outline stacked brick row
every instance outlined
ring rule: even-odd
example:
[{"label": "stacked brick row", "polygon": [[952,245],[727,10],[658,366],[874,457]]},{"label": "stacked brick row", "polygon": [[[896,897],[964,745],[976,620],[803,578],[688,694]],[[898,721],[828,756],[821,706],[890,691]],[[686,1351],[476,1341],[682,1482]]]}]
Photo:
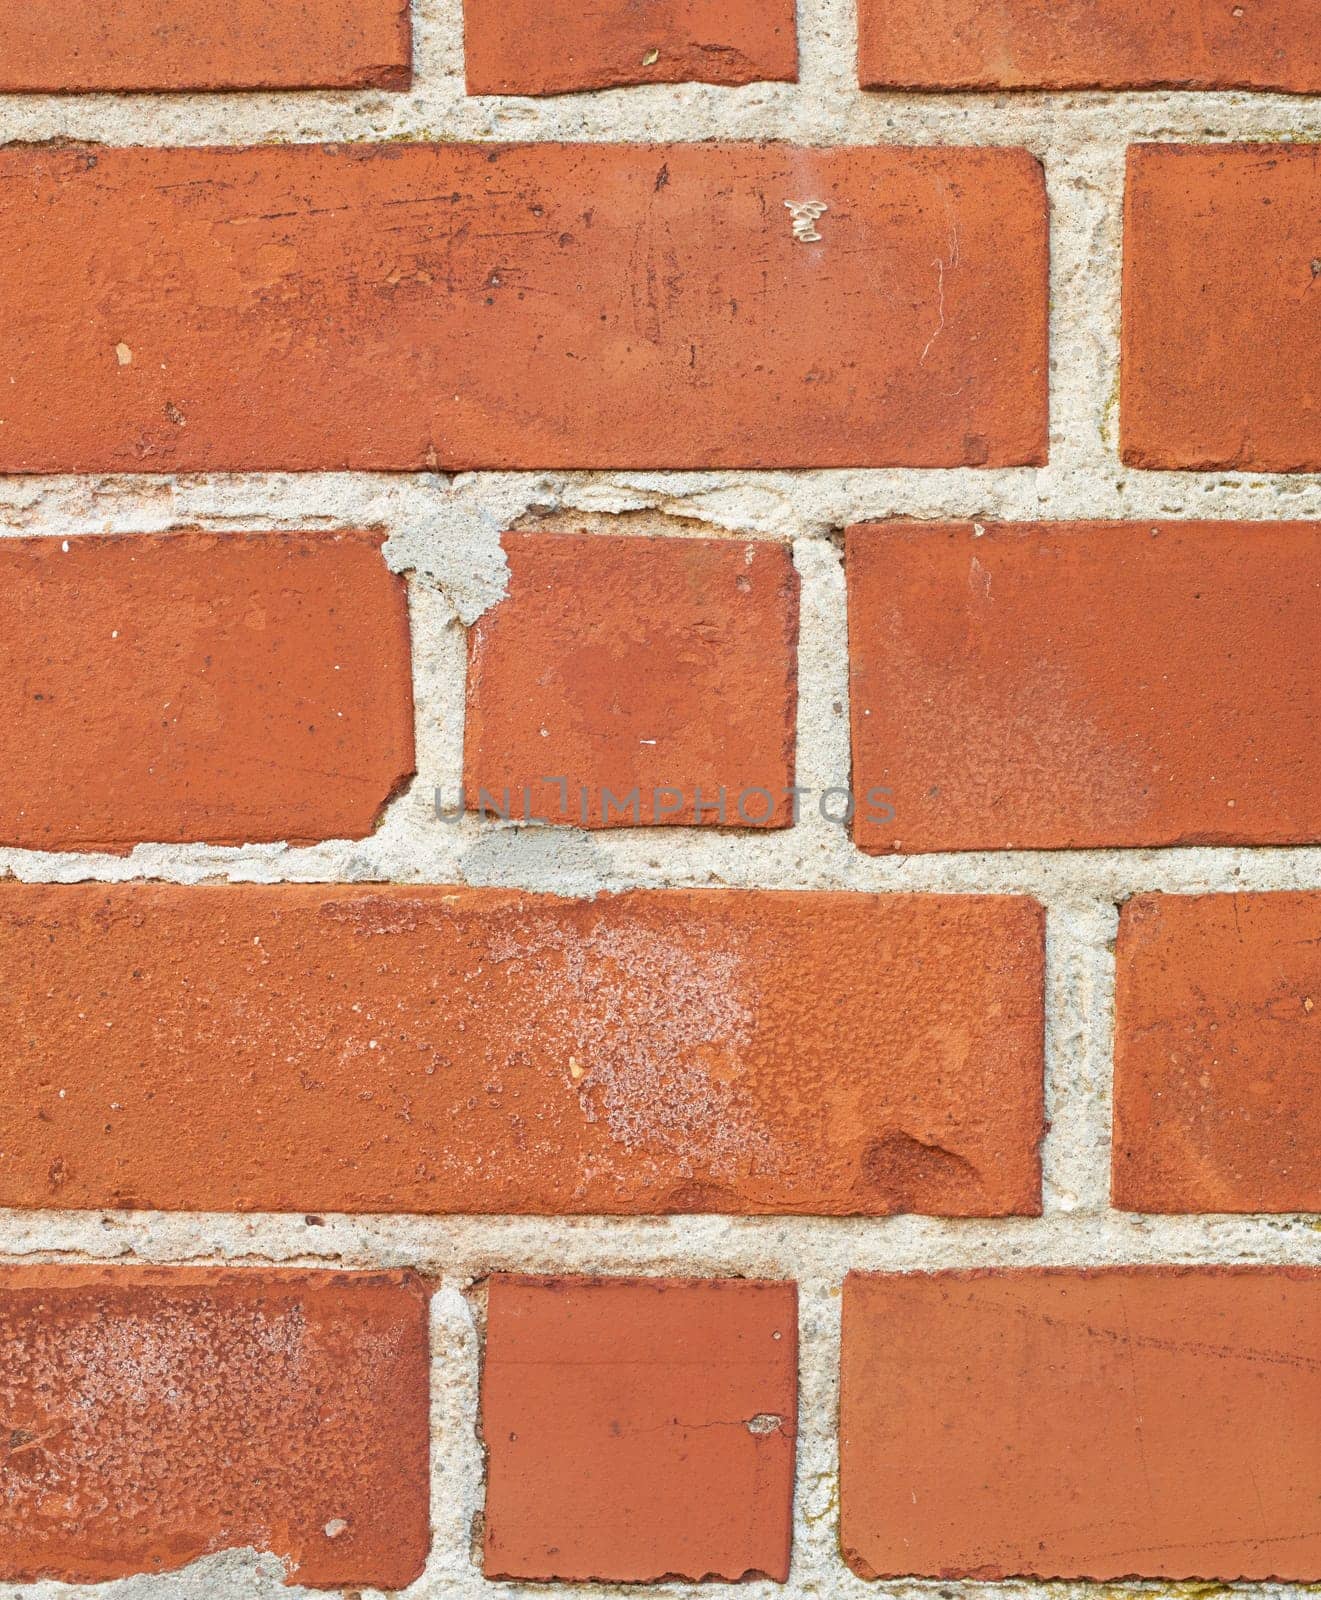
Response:
[{"label": "stacked brick row", "polygon": [[[1171,0],[1155,12],[1144,0],[1000,0],[991,8],[972,0],[860,0],[857,79],[864,88],[935,91],[1016,89],[1241,88],[1315,94],[1321,74],[1321,20],[1293,0],[1257,0],[1243,5]],[[412,31],[407,0],[237,0],[222,14],[198,0],[178,0],[165,18],[149,0],[44,0],[0,22],[0,87],[9,91],[50,92],[344,87],[406,88],[412,75]],[[658,0],[646,8],[618,4],[560,9],[525,0],[463,0],[467,83],[471,94],[541,95],[648,83],[794,81],[797,76],[796,16],[792,0]]]},{"label": "stacked brick row", "polygon": [[[539,145],[294,146],[211,150],[26,146],[0,148],[0,194],[7,240],[5,355],[12,372],[0,439],[0,471],[32,473],[294,470],[459,471],[485,469],[1044,465],[1048,458],[1048,209],[1042,165],[1024,150],[968,148]],[[1318,471],[1317,208],[1321,176],[1316,146],[1143,146],[1131,149],[1127,174],[1120,423],[1123,459],[1141,468]]]}]

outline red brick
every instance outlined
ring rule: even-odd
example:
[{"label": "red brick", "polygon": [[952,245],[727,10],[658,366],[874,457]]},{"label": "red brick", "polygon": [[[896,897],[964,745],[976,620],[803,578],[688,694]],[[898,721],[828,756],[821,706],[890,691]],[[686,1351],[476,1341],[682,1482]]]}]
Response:
[{"label": "red brick", "polygon": [[1321,146],[1212,144],[1203,146],[1151,145],[1130,148],[1125,209],[1121,405],[1121,437],[1124,460],[1138,467],[1198,470],[1237,469],[1283,472],[1321,470],[1321,339],[1318,335],[1321,278],[1316,222],[1321,209]]},{"label": "red brick", "polygon": [[0,1514],[0,1579],[14,1583],[48,1578],[92,1582],[180,1567],[209,1552],[250,1545],[285,1557],[292,1582],[326,1588],[354,1583],[399,1589],[420,1575],[429,1544],[427,1295],[409,1274],[38,1266],[0,1268],[0,1381],[7,1446]]},{"label": "red brick", "polygon": [[[0,366],[10,377],[0,409],[0,472],[292,469],[638,468],[1004,465],[1044,461],[1046,445],[1047,214],[1041,165],[1023,150],[532,144],[181,149],[21,146],[0,149]],[[786,201],[827,203],[818,243],[798,242]]]},{"label": "red brick", "polygon": [[847,546],[855,784],[891,788],[896,821],[885,827],[858,810],[854,832],[861,847],[874,852],[1304,843],[1321,840],[1321,792],[1315,778],[1321,699],[1315,664],[1321,651],[1321,524],[890,524],[850,529]]},{"label": "red brick", "polygon": [[481,1401],[482,1431],[488,1455],[484,1565],[487,1578],[629,1582],[763,1575],[784,1582],[789,1570],[797,1400],[797,1298],[794,1284],[731,1280],[496,1279],[491,1282]]},{"label": "red brick", "polygon": [[1135,1212],[1321,1212],[1321,1103],[1313,1071],[1321,1046],[1321,893],[1136,897],[1122,908],[1117,954],[1113,1185],[1114,1204]]},{"label": "red brick", "polygon": [[643,7],[634,0],[598,0],[590,5],[542,0],[464,0],[467,85],[472,94],[544,95],[649,83],[704,82],[735,86],[762,80],[793,81],[797,75],[795,0],[651,0]]},{"label": "red brick", "polygon": [[1321,91],[1321,14],[1297,0],[1213,0],[1166,0],[1158,6],[1147,0],[978,0],[861,0],[859,23],[860,80],[865,87],[930,89],[1099,88],[1246,88],[1307,93]]},{"label": "red brick", "polygon": [[1042,1088],[1042,909],[1029,899],[712,891],[642,893],[587,901],[431,887],[8,885],[0,885],[0,1035],[13,1041],[0,1093],[0,1204],[23,1207],[637,1214],[669,1212],[1026,1214],[1038,1211]]},{"label": "red brick", "polygon": [[510,594],[470,631],[465,783],[467,807],[590,827],[667,824],[790,825],[793,807],[798,581],[787,546],[737,541],[512,533],[503,538],[510,569]]},{"label": "red brick", "polygon": [[384,567],[378,535],[185,534],[170,536],[0,539],[0,843],[35,849],[124,851],[141,841],[217,843],[359,837],[370,834],[386,802],[414,770],[408,607],[403,582]]},{"label": "red brick", "polygon": [[1321,1539],[1316,1515],[1321,1479],[1316,1423],[1321,1414],[1321,1273],[1299,1269],[1133,1268],[849,1277],[844,1296],[841,1412],[841,1543],[848,1564],[865,1577],[1253,1580],[1314,1581],[1321,1573]]},{"label": "red brick", "polygon": [[411,33],[409,0],[229,0],[223,7],[192,0],[26,0],[18,0],[0,12],[0,91],[32,92],[300,88],[407,87],[411,77]]}]

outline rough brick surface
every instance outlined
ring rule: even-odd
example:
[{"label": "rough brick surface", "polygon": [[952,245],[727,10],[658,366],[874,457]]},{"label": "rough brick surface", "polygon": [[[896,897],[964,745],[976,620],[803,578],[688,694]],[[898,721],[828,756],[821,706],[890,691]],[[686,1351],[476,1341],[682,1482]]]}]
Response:
[{"label": "rough brick surface", "polygon": [[409,0],[231,0],[220,6],[198,0],[68,0],[17,0],[0,10],[0,91],[36,92],[343,87],[403,88],[410,80],[411,30]]},{"label": "rough brick surface", "polygon": [[1307,92],[1321,91],[1321,12],[1298,0],[1211,0],[1061,0],[859,0],[859,76],[863,86],[926,89],[1071,88],[1243,88]]},{"label": "rough brick surface", "polygon": [[1321,1571],[1321,1538],[1315,1514],[1321,1483],[1316,1421],[1321,1414],[1321,1273],[1299,1269],[1118,1269],[1089,1272],[1070,1270],[849,1277],[845,1288],[841,1396],[841,1543],[849,1563],[864,1576],[1119,1578],[1314,1580]]},{"label": "rough brick surface", "polygon": [[139,841],[223,843],[365,836],[413,767],[413,719],[405,584],[383,564],[379,535],[186,534],[170,536],[4,539],[0,547],[0,842],[39,850],[126,850]]},{"label": "rough brick surface", "polygon": [[1042,910],[1029,899],[702,892],[645,893],[580,902],[497,891],[303,886],[194,887],[0,886],[0,1034],[14,1042],[0,1097],[0,1203],[21,1206],[519,1213],[775,1212],[996,1214],[1037,1212],[1042,1101]]},{"label": "rough brick surface", "polygon": [[861,847],[875,852],[1310,843],[1321,840],[1321,791],[1316,780],[1316,751],[1321,732],[1321,526],[1313,524],[1143,524],[881,524],[851,529],[847,543],[855,787],[890,787],[896,821],[882,827],[859,808],[854,830]]},{"label": "rough brick surface", "polygon": [[[1041,165],[1025,151],[945,148],[796,149],[746,145],[304,146],[201,150],[11,147],[1,150],[0,368],[12,376],[0,405],[0,472],[373,468],[400,469],[1015,464],[1045,459],[1047,210]],[[786,202],[826,204],[817,242],[802,242]]]},{"label": "rough brick surface", "polygon": [[588,827],[660,824],[789,825],[793,808],[798,582],[788,546],[734,541],[514,532],[503,538],[511,575],[508,596],[471,631],[465,766],[466,805]]},{"label": "rough brick surface", "polygon": [[466,74],[470,94],[542,95],[640,84],[695,81],[736,86],[762,80],[793,80],[797,74],[795,0],[646,0],[598,0],[549,3],[545,0],[464,0]]},{"label": "rough brick surface", "polygon": [[797,1400],[797,1298],[794,1284],[745,1281],[496,1279],[490,1285],[481,1410],[488,1459],[484,1566],[487,1577],[624,1581],[765,1575],[783,1582],[789,1569]]},{"label": "rough brick surface", "polygon": [[0,1498],[0,1578],[13,1583],[47,1577],[89,1582],[180,1567],[209,1551],[252,1545],[287,1559],[292,1582],[324,1587],[363,1583],[394,1590],[421,1572],[428,1546],[428,1340],[425,1290],[412,1275],[36,1266],[0,1269],[0,1403],[7,1440]]},{"label": "rough brick surface", "polygon": [[1140,896],[1123,906],[1117,953],[1113,1203],[1135,1212],[1321,1212],[1321,1095],[1317,1093],[1316,1064],[1321,1048],[1321,895],[1309,892],[1230,896]]},{"label": "rough brick surface", "polygon": [[1120,423],[1124,460],[1139,467],[1205,470],[1224,468],[1287,472],[1321,470],[1321,270],[1316,218],[1321,211],[1321,147],[1314,145],[1213,145],[1138,145],[1129,151],[1125,212]]}]

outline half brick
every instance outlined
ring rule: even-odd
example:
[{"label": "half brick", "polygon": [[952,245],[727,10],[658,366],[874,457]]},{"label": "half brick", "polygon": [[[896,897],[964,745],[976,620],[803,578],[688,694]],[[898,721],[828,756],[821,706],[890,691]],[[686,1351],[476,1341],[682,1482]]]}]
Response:
[{"label": "half brick", "polygon": [[1237,469],[1282,472],[1321,470],[1321,249],[1316,228],[1321,209],[1321,145],[1138,145],[1129,151],[1125,212],[1120,424],[1123,458],[1136,467],[1187,470]]},{"label": "half brick", "polygon": [[0,365],[12,378],[0,406],[0,472],[663,467],[997,466],[1043,462],[1047,438],[1047,208],[1041,163],[1022,149],[532,144],[181,149],[26,146],[0,148]]},{"label": "half brick", "polygon": [[470,630],[464,785],[468,809],[594,828],[658,823],[671,825],[788,826],[792,817],[797,674],[798,580],[788,546],[718,539],[648,538],[530,532],[504,535],[510,573],[508,595]]},{"label": "half brick", "polygon": [[735,1280],[497,1278],[490,1283],[480,1412],[488,1462],[483,1565],[487,1578],[620,1582],[765,1576],[784,1582],[789,1573],[797,1402],[797,1298],[794,1284]]},{"label": "half brick", "polygon": [[652,83],[702,82],[738,86],[759,81],[793,81],[797,75],[795,0],[651,0],[643,7],[634,0],[597,0],[589,5],[531,0],[464,0],[465,56],[468,89],[471,94],[544,95]]},{"label": "half brick", "polygon": [[559,1213],[1033,1214],[1040,1209],[1038,1144],[1042,1133],[1043,911],[1029,899],[717,891],[640,893],[581,902],[498,891],[307,886],[200,887],[0,884],[0,1033],[14,1042],[0,1095],[0,1205],[204,1210]]},{"label": "half brick", "polygon": [[409,626],[405,583],[384,566],[380,535],[189,534],[0,541],[0,843],[33,849],[126,851],[139,842],[305,842],[370,835],[386,803],[414,771],[414,748]]},{"label": "half brick", "polygon": [[0,1268],[0,1395],[4,1396],[5,1464],[0,1509],[0,1577],[14,1583],[51,1578],[87,1583],[178,1568],[212,1551],[252,1545],[285,1558],[292,1583],[398,1589],[420,1576],[429,1545],[429,1438],[427,1292],[411,1274],[39,1266]]},{"label": "half brick", "polygon": [[1317,1074],[1321,1053],[1321,894],[1305,893],[1137,897],[1123,906],[1117,947],[1113,1178],[1113,1203],[1133,1212],[1230,1213],[1321,1212],[1321,1100]]}]

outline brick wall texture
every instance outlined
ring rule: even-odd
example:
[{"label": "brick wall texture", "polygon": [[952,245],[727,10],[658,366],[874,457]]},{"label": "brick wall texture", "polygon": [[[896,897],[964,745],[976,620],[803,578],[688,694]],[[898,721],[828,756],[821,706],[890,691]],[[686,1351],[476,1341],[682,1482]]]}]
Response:
[{"label": "brick wall texture", "polygon": [[67,0],[63,0],[0,5],[0,1578],[3,1600],[152,1600],[589,1595],[1017,1600],[1291,1600],[1321,1586],[1321,21],[1315,0]]}]

